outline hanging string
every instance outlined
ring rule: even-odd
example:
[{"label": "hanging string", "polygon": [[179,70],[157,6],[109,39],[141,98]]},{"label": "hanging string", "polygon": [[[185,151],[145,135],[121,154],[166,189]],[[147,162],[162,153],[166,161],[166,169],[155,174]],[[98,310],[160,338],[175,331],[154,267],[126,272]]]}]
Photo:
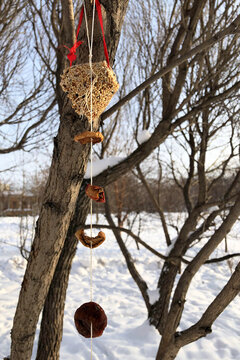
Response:
[{"label": "hanging string", "polygon": [[[89,51],[89,58],[90,76],[90,80],[91,84],[90,89],[90,116],[91,132],[93,129],[93,122],[92,118],[93,104],[92,100],[93,90],[93,79],[92,60],[93,38],[94,29],[95,13],[95,3],[94,1],[93,10],[92,23],[91,36],[91,40],[89,34],[88,24],[85,0],[84,2],[84,10],[86,26],[87,36]],[[93,296],[92,275],[92,244],[91,242],[90,254],[91,252],[90,259],[90,300],[92,301]],[[93,180],[93,162],[92,155],[93,151],[92,146],[92,141],[91,139],[90,158],[90,181],[92,186]],[[90,201],[90,235],[92,238],[92,222],[93,224],[92,217],[93,213],[92,206],[92,198]]]},{"label": "hanging string", "polygon": [[85,21],[86,27],[87,39],[89,51],[89,56],[91,52],[91,47],[89,34],[88,23],[87,16],[86,7],[85,0],[84,1],[83,5],[84,9]]},{"label": "hanging string", "polygon": [[94,2],[93,9],[93,19],[92,26],[91,43],[90,41],[89,34],[89,30],[87,24],[87,18],[86,11],[85,0],[84,0],[83,7],[82,5],[81,9],[78,26],[77,29],[75,42],[71,48],[69,48],[65,45],[61,45],[69,50],[69,52],[67,55],[68,59],[70,63],[70,68],[72,65],[73,61],[75,61],[77,57],[76,56],[76,51],[79,46],[84,42],[82,41],[77,41],[83,18],[84,14],[85,16],[86,27],[88,43],[89,51],[89,55],[91,52],[90,47],[92,47],[93,41],[93,32],[95,16],[95,8],[96,6],[99,21],[102,33],[105,57],[109,68],[110,67],[109,58],[106,42],[104,32],[102,15],[101,6],[99,0],[95,0]]},{"label": "hanging string", "polygon": [[[89,51],[89,56],[90,78],[91,85],[90,90],[90,116],[91,132],[93,129],[93,121],[92,117],[93,107],[93,103],[92,99],[93,95],[93,79],[92,60],[93,38],[94,31],[95,13],[95,0],[94,3],[93,8],[92,25],[91,34],[91,38],[90,40],[89,33],[87,16],[85,0],[84,1],[84,8],[86,28]],[[92,243],[91,241],[90,254],[90,300],[92,303],[93,297],[93,254]],[[90,152],[90,182],[92,186],[93,180],[93,155],[92,141],[91,139]],[[92,226],[93,222],[92,218],[93,214],[93,202],[91,198],[90,201],[90,237],[92,237]],[[92,322],[91,324],[91,360],[92,360],[93,350],[93,337]]]}]

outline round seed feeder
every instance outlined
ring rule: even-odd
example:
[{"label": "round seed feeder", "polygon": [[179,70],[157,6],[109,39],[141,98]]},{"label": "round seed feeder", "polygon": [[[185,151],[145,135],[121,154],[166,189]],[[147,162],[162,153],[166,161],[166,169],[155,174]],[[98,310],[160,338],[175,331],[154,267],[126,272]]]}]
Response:
[{"label": "round seed feeder", "polygon": [[[65,69],[62,75],[60,84],[64,92],[66,92],[68,97],[71,101],[73,107],[77,114],[86,116],[90,122],[91,118],[91,72],[89,62],[84,64],[76,65]],[[106,61],[101,61],[103,62],[92,63],[92,82],[93,86],[92,91],[92,118],[93,122],[97,120],[109,103],[112,97],[117,91],[119,87],[116,76],[111,68],[107,65]]]}]

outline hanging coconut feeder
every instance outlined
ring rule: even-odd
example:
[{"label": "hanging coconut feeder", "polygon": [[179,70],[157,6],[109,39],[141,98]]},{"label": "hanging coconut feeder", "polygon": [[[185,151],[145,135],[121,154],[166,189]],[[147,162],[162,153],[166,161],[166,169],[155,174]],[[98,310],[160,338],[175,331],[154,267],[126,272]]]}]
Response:
[{"label": "hanging coconut feeder", "polygon": [[[71,101],[73,107],[77,114],[86,116],[90,122],[91,118],[91,71],[89,63],[77,65],[65,69],[62,75],[60,84],[64,92],[66,92],[68,97]],[[92,63],[92,110],[92,118],[93,122],[97,120],[109,103],[112,97],[117,91],[119,87],[115,74],[112,69],[108,66],[106,61],[101,61],[103,62]]]}]

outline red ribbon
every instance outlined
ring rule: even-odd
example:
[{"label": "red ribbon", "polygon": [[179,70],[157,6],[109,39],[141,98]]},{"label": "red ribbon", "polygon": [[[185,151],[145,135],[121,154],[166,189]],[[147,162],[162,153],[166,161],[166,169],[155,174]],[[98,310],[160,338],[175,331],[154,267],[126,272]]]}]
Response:
[{"label": "red ribbon", "polygon": [[102,32],[104,48],[105,57],[108,65],[109,68],[110,66],[109,61],[108,50],[107,52],[107,47],[105,39],[104,31],[103,26],[103,21],[102,17],[101,6],[99,2],[99,0],[95,0],[97,10],[98,14],[98,16]]},{"label": "red ribbon", "polygon": [[84,42],[82,41],[77,41],[78,36],[82,22],[84,13],[84,7],[82,6],[78,24],[76,36],[76,40],[74,44],[71,48],[66,47],[68,46],[63,46],[69,50],[69,55],[68,53],[67,57],[70,63],[70,67],[72,66],[72,62],[76,60],[76,51],[79,46]]},{"label": "red ribbon", "polygon": [[68,49],[69,51],[69,55],[68,53],[67,57],[70,63],[70,67],[72,66],[72,62],[76,60],[77,56],[76,58],[76,51],[77,47],[78,47],[84,42],[82,41],[77,41],[79,42],[75,42],[72,48],[68,48],[68,47],[64,45],[64,47]]},{"label": "red ribbon", "polygon": [[[84,42],[82,41],[77,41],[78,36],[82,22],[84,13],[84,6],[82,6],[78,24],[76,36],[76,40],[73,46],[70,48],[64,45],[64,47],[68,49],[69,51],[67,57],[70,63],[70,67],[72,66],[72,62],[76,60],[76,51],[79,46]],[[99,2],[99,0],[95,0],[96,6],[97,11],[103,38],[104,52],[108,67],[110,67],[109,60],[109,58],[105,38],[103,26],[103,21],[102,17],[101,6]]]}]

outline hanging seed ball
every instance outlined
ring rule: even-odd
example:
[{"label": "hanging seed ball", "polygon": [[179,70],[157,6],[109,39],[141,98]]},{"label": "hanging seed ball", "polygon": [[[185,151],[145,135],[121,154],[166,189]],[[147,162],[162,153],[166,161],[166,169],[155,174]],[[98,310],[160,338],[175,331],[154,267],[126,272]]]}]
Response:
[{"label": "hanging seed ball", "polygon": [[85,131],[85,132],[75,135],[74,140],[76,142],[80,142],[81,144],[85,144],[90,143],[94,144],[102,142],[104,138],[102,134],[99,132]]},{"label": "hanging seed ball", "polygon": [[74,316],[74,320],[76,328],[80,335],[84,336],[86,338],[91,338],[91,322],[92,324],[92,336],[93,338],[101,336],[103,332],[107,325],[107,317],[104,311],[98,303],[92,302],[88,302],[80,306],[76,311]]},{"label": "hanging seed ball", "polygon": [[[62,75],[60,84],[64,92],[66,92],[68,97],[71,100],[73,109],[80,115],[85,115],[90,121],[91,117],[91,108],[92,110],[92,118],[95,122],[109,103],[114,93],[118,90],[119,86],[116,76],[111,68],[107,65],[106,61],[101,61],[103,62],[92,63],[92,83],[93,87],[91,92],[91,72],[89,63],[75,65],[69,68],[65,69]],[[91,99],[91,95],[92,93],[92,101]]]}]

